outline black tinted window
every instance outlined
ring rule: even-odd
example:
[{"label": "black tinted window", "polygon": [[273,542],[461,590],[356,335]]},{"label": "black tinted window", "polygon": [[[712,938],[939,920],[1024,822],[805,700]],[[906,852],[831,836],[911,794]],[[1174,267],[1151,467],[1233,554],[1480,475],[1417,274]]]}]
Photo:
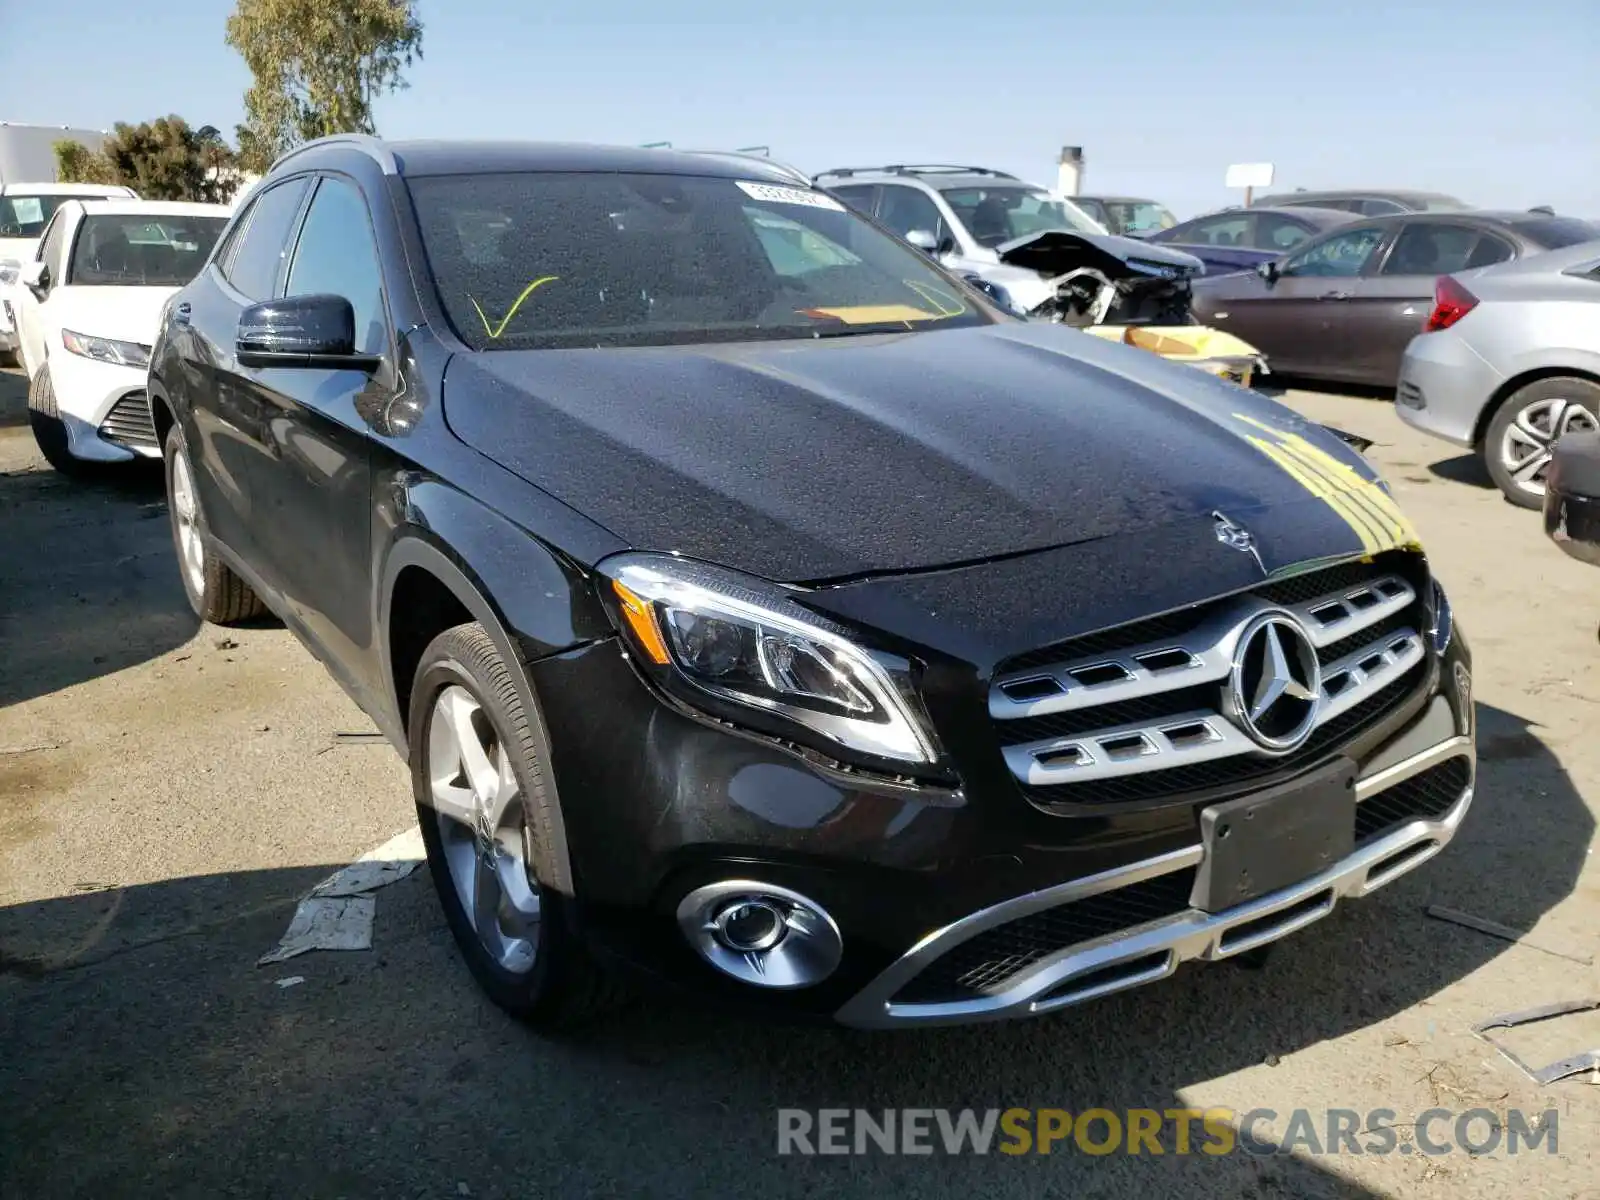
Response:
[{"label": "black tinted window", "polygon": [[1479,229],[1463,226],[1412,223],[1404,226],[1380,272],[1386,276],[1445,275],[1465,269],[1480,236]]},{"label": "black tinted window", "polygon": [[1389,200],[1371,198],[1355,201],[1352,207],[1354,211],[1367,215],[1376,216],[1394,215],[1403,213],[1408,210],[1401,205]]},{"label": "black tinted window", "polygon": [[273,297],[280,266],[287,251],[286,241],[308,183],[302,179],[276,186],[261,194],[254,203],[246,226],[225,272],[229,281],[240,293],[253,300],[261,300]]},{"label": "black tinted window", "polygon": [[387,349],[387,321],[382,301],[381,273],[366,203],[353,184],[330,178],[320,181],[300,233],[288,277],[286,295],[335,294],[350,300],[354,313],[357,349],[364,353],[381,354]]},{"label": "black tinted window", "polygon": [[1546,249],[1556,249],[1588,241],[1600,239],[1600,226],[1582,219],[1566,217],[1548,217],[1539,219],[1518,222],[1512,227],[1519,233]]},{"label": "black tinted window", "polygon": [[833,197],[815,189],[724,178],[551,172],[427,177],[410,179],[427,256],[443,304],[461,338],[476,349],[653,345],[822,336],[973,325],[987,321],[921,253],[887,236]]}]

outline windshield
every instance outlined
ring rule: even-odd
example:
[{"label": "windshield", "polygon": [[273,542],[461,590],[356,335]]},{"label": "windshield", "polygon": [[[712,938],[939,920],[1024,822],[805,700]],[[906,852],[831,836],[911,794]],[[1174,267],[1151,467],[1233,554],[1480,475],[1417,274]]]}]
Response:
[{"label": "windshield", "polygon": [[1545,249],[1556,249],[1600,239],[1600,225],[1577,218],[1565,217],[1548,217],[1539,219],[1519,221],[1512,226],[1515,230]]},{"label": "windshield", "polygon": [[41,235],[45,226],[60,204],[72,197],[65,195],[38,194],[34,195],[10,195],[0,196],[0,238],[36,238]]},{"label": "windshield", "polygon": [[1053,198],[1043,189],[1012,185],[942,190],[943,197],[974,239],[981,245],[991,248],[1015,239],[1046,231],[1060,231],[1095,234],[1103,232],[1077,210]]},{"label": "windshield", "polygon": [[639,346],[821,336],[964,326],[989,322],[961,287],[933,269],[922,254],[886,236],[823,191],[730,179],[649,174],[551,172],[414,177],[408,181],[440,298],[460,337],[475,349]]},{"label": "windshield", "polygon": [[209,256],[226,223],[226,216],[157,215],[92,215],[80,223],[65,283],[80,286],[183,286],[192,280]]}]

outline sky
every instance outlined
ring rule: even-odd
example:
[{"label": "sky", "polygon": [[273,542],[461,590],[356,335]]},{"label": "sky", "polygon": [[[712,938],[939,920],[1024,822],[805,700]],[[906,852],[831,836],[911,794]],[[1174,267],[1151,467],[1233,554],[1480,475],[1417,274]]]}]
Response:
[{"label": "sky", "polygon": [[[1242,200],[1222,182],[1230,162],[1273,162],[1276,188],[1403,187],[1445,191],[1484,208],[1552,205],[1559,211],[1600,220],[1600,0],[1347,1],[1339,6],[1295,0],[956,3],[889,0],[684,0],[671,4],[616,0],[420,0],[425,56],[409,73],[410,88],[379,101],[377,127],[385,137],[501,137],[728,149],[759,144],[808,173],[839,165],[929,161],[987,165],[1051,186],[1062,145],[1084,147],[1084,192],[1153,196],[1184,217]],[[222,36],[233,1],[0,0],[0,120],[96,128],[173,113],[232,133],[250,76]]]}]

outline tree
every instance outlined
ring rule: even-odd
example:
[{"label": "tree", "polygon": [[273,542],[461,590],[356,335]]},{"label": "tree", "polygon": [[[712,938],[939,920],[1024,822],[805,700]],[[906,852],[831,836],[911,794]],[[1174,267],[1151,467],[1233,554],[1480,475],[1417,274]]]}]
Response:
[{"label": "tree", "polygon": [[212,125],[192,130],[184,119],[174,115],[135,125],[118,123],[100,150],[95,152],[75,141],[67,140],[55,143],[59,179],[66,181],[91,182],[126,185],[146,199],[184,200],[215,203],[226,202],[240,183],[234,153]]},{"label": "tree", "polygon": [[65,139],[52,143],[57,165],[57,178],[63,182],[114,184],[118,182],[114,169],[105,157],[75,140]]},{"label": "tree", "polygon": [[264,172],[276,158],[302,141],[337,133],[375,133],[371,106],[378,97],[407,87],[402,72],[422,56],[422,28],[413,0],[240,0],[227,22],[226,42],[243,56],[254,80],[245,97],[246,122],[237,129],[241,163],[247,171]]}]

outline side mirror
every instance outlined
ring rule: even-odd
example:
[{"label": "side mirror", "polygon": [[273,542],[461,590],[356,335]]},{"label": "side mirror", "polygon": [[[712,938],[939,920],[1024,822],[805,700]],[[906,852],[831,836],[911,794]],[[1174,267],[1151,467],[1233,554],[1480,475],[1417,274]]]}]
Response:
[{"label": "side mirror", "polygon": [[235,348],[240,366],[254,367],[345,369],[371,372],[380,362],[378,356],[358,354],[355,349],[354,313],[350,302],[340,295],[316,294],[273,300],[249,306],[240,315]]},{"label": "side mirror", "polygon": [[914,229],[905,234],[905,240],[911,245],[931,255],[937,253],[939,244],[933,233],[922,229]]},{"label": "side mirror", "polygon": [[20,282],[37,294],[48,289],[50,285],[49,269],[46,263],[38,261],[33,261],[22,265],[19,275]]},{"label": "side mirror", "polygon": [[1281,271],[1277,260],[1268,259],[1258,264],[1256,268],[1256,273],[1269,284],[1276,282],[1281,275]]}]

